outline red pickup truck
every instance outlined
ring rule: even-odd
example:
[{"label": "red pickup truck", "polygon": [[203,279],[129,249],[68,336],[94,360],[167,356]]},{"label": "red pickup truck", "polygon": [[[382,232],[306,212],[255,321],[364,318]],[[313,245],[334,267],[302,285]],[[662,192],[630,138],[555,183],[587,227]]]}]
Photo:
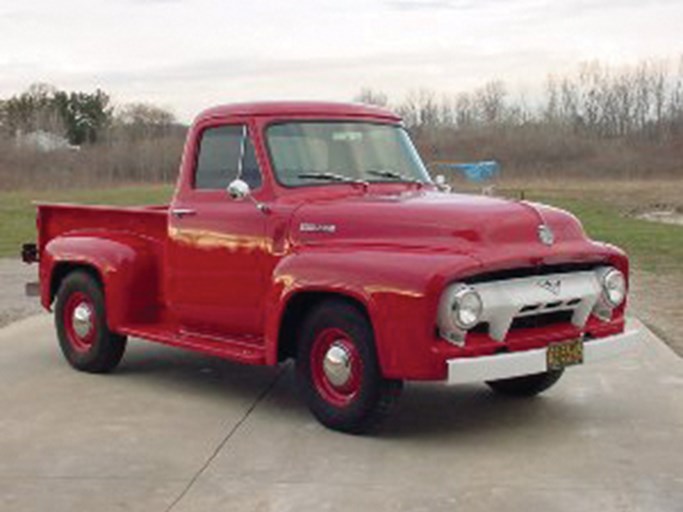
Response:
[{"label": "red pickup truck", "polygon": [[293,357],[302,393],[313,414],[327,427],[353,433],[366,432],[388,413],[406,380],[456,383],[484,381],[497,393],[530,396],[547,389],[560,378],[565,366],[612,357],[636,340],[636,332],[624,329],[629,260],[618,248],[590,240],[575,217],[558,209],[528,202],[445,192],[431,180],[398,116],[388,111],[361,105],[291,102],[240,104],[212,108],[200,114],[189,131],[176,190],[170,206],[113,207],[46,204],[38,205],[38,242],[24,246],[24,261],[39,261],[40,293],[44,308],[54,308],[58,339],[67,361],[78,370],[103,373],[115,368],[123,356],[128,335],[250,364],[275,365]]}]

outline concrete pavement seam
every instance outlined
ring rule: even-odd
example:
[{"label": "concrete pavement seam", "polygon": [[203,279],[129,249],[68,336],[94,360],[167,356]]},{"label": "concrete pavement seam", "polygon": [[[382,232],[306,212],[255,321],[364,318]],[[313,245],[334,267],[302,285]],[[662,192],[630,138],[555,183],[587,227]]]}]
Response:
[{"label": "concrete pavement seam", "polygon": [[285,371],[281,369],[269,385],[259,394],[240,420],[235,424],[204,463],[190,480],[186,486],[166,510],[166,512],[171,512],[175,507],[186,495],[199,478],[206,470],[228,442],[244,423],[255,409],[265,398],[275,386],[284,372]]}]

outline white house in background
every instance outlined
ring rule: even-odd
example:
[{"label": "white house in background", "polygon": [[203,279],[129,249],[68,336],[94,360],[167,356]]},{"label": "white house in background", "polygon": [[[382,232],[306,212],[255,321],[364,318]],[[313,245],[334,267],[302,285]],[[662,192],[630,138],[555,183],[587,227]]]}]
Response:
[{"label": "white house in background", "polygon": [[16,143],[18,147],[36,150],[43,152],[49,152],[59,150],[79,150],[80,146],[71,145],[65,137],[49,132],[42,130],[37,130],[26,134],[18,132],[16,136]]}]

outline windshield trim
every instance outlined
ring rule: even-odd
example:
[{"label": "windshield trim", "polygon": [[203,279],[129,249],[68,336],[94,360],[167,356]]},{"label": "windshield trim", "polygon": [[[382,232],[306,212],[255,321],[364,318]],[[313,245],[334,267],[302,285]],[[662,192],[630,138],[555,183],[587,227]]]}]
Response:
[{"label": "windshield trim", "polygon": [[[291,190],[313,187],[348,186],[356,186],[359,184],[352,182],[314,182],[296,185],[286,183],[282,182],[275,166],[269,138],[267,133],[270,128],[278,125],[300,123],[318,124],[327,123],[335,123],[362,124],[394,127],[405,132],[413,146],[413,149],[417,152],[412,139],[408,131],[402,122],[398,121],[370,119],[347,118],[343,117],[337,118],[328,118],[323,119],[309,118],[299,118],[283,119],[270,122],[263,127],[263,141],[266,150],[270,168],[274,179],[278,186]],[[368,180],[369,184],[415,185],[415,182],[390,179],[386,179]],[[428,185],[432,184],[431,178],[428,172],[426,165],[422,162],[425,169],[428,181],[424,181],[424,185]]]}]

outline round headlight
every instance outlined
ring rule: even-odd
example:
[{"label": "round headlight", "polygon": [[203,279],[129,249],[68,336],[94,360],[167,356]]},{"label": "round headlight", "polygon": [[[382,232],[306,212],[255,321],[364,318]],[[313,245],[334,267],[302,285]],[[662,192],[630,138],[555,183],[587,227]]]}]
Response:
[{"label": "round headlight", "polygon": [[454,322],[459,327],[466,330],[472,328],[479,322],[483,309],[483,305],[480,297],[478,293],[470,287],[465,286],[454,294],[453,301],[451,308]]},{"label": "round headlight", "polygon": [[626,296],[626,281],[623,273],[616,269],[611,269],[603,275],[603,295],[608,304],[613,307],[617,307],[622,304]]}]

